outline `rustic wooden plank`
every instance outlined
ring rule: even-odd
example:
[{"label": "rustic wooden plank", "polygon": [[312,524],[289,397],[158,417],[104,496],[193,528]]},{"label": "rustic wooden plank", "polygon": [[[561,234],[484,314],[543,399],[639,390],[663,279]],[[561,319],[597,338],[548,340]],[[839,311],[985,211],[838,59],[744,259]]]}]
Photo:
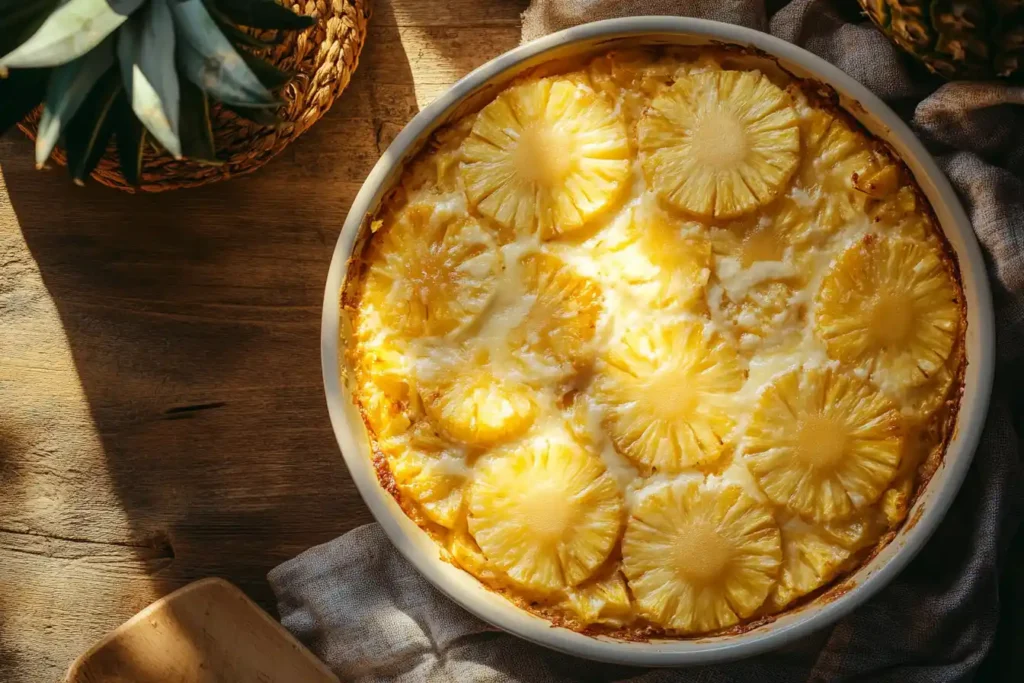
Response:
[{"label": "rustic wooden plank", "polygon": [[[318,321],[324,267],[331,247],[310,225],[298,224],[287,202],[258,202],[253,220],[236,220],[243,193],[197,191],[197,199],[223,198],[209,211],[172,197],[131,197],[92,187],[78,193],[57,176],[49,177],[40,202],[21,202],[22,192],[37,188],[35,172],[17,158],[4,163],[4,175],[25,246],[36,264],[38,281],[22,276],[16,299],[41,299],[52,307],[49,330],[7,314],[3,333],[2,394],[9,434],[19,458],[5,466],[26,482],[22,495],[4,496],[0,516],[11,530],[112,542],[126,541],[126,527],[134,538],[148,539],[172,528],[189,540],[199,538],[197,554],[238,562],[217,548],[219,527],[258,544],[264,529],[275,545],[273,530],[304,526],[304,537],[324,540],[346,528],[346,505],[358,511],[354,522],[367,520],[334,451],[319,384]],[[52,205],[80,206],[82,219],[53,224]],[[110,519],[109,509],[124,509],[131,519],[118,525]],[[86,495],[85,514],[69,514],[78,495]],[[250,578],[259,578],[269,563],[251,568]],[[285,558],[294,548],[274,551],[274,558]],[[72,438],[76,446],[73,461],[67,445]],[[112,491],[115,505],[102,504]],[[45,430],[32,428],[49,419]],[[96,434],[82,437],[91,425]]]},{"label": "rustic wooden plank", "polygon": [[71,660],[112,626],[112,615],[131,615],[164,593],[151,577],[166,569],[168,562],[164,552],[146,548],[63,540],[0,532],[0,680],[13,683],[58,681]]},{"label": "rustic wooden plank", "polygon": [[155,196],[130,196],[95,186],[75,188],[60,169],[34,171],[30,143],[14,134],[0,140],[0,681],[15,683],[57,680],[73,658],[144,605],[195,579],[215,574],[232,580],[265,607],[273,607],[264,572],[304,549],[370,520],[337,453],[324,405],[319,370],[319,315],[327,266],[346,211],[367,172],[402,125],[453,81],[518,42],[518,18],[525,1],[395,0],[377,3],[367,47],[351,87],[325,118],[263,170],[227,184]]},{"label": "rustic wooden plank", "polygon": [[465,27],[510,27],[518,37],[521,15],[528,3],[521,0],[450,0],[446,2],[422,2],[422,0],[391,0],[375,3],[374,20],[378,25]]}]

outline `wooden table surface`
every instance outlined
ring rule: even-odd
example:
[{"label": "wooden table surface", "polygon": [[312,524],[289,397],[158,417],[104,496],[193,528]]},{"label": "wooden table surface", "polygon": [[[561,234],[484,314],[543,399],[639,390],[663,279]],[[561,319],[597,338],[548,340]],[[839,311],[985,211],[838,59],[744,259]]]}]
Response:
[{"label": "wooden table surface", "polygon": [[319,324],[324,283],[334,244],[350,202],[382,150],[415,113],[466,72],[518,43],[522,0],[376,0],[367,44],[351,86],[321,121],[263,169],[252,175],[195,190],[132,196],[92,184],[84,189],[71,185],[62,169],[34,170],[30,143],[13,131],[0,140],[0,682],[10,683],[58,681],[75,656],[151,601],[195,579],[224,576],[273,612],[273,599],[264,576],[272,566],[371,519],[347,475],[330,428],[320,377]]}]

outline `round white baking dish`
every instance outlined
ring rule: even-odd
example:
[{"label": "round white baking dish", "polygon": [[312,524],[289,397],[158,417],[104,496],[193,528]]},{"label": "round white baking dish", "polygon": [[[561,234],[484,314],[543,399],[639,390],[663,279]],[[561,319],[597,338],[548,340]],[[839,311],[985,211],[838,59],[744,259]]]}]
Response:
[{"label": "round white baking dish", "polygon": [[[640,666],[679,666],[703,664],[753,655],[788,643],[837,620],[872,596],[906,566],[933,532],[958,491],[974,453],[986,414],[992,381],[994,352],[993,314],[983,258],[968,219],[947,179],[913,133],[883,102],[843,72],[805,50],[764,33],[718,22],[676,17],[638,17],[597,22],[565,30],[507,52],[469,74],[417,115],[401,132],[374,167],[354,201],[337,242],[326,285],[322,322],[322,369],[332,425],[348,469],[365,502],[399,551],[436,587],[477,617],[518,636],[556,650],[591,659]],[[631,642],[588,636],[554,626],[485,589],[475,578],[441,559],[438,546],[404,514],[394,499],[378,484],[365,428],[339,372],[348,333],[340,312],[340,295],[351,255],[366,222],[400,174],[404,163],[438,127],[480,104],[518,74],[548,61],[626,45],[651,44],[699,45],[712,43],[735,45],[764,52],[795,75],[826,83],[836,89],[845,108],[868,129],[889,143],[904,160],[929,200],[959,260],[967,306],[966,348],[968,363],[961,409],[943,463],[916,502],[896,538],[844,582],[844,590],[781,615],[775,620],[741,634],[690,639]]]}]

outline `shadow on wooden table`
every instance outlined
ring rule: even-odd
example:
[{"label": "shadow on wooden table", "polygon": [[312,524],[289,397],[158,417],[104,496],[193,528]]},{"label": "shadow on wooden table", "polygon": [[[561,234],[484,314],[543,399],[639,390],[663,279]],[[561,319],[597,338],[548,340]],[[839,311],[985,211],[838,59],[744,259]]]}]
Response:
[{"label": "shadow on wooden table", "polygon": [[[98,186],[74,187],[60,168],[34,171],[30,143],[7,138],[0,146],[0,166],[22,234],[59,316],[103,453],[60,452],[51,454],[113,483],[113,497],[101,491],[73,491],[62,500],[53,525],[65,539],[109,537],[110,529],[59,528],[76,519],[75,504],[119,506],[129,521],[132,537],[107,541],[135,548],[148,559],[161,558],[148,578],[159,596],[202,576],[226,576],[272,613],[276,610],[264,576],[270,567],[371,519],[344,469],[327,417],[320,372],[319,329],[323,290],[332,249],[352,198],[379,155],[381,130],[402,124],[417,111],[410,66],[393,53],[401,48],[396,22],[375,16],[370,40],[389,47],[388,72],[382,75],[364,60],[351,86],[326,117],[265,168],[250,176],[195,190],[133,196]],[[123,607],[95,604],[96,613],[110,617],[110,628],[131,615]],[[141,577],[110,576],[130,593]],[[19,484],[14,469],[4,473],[5,489]],[[67,589],[76,590],[72,574]]]},{"label": "shadow on wooden table", "polygon": [[[16,454],[28,447],[18,430],[0,417],[0,495],[8,496],[24,488],[27,475],[23,464]],[[13,669],[20,665],[21,654],[16,646],[16,626],[12,625],[8,616],[12,614],[12,606],[8,602],[6,591],[0,590],[0,679],[4,678],[4,666]],[[9,571],[6,565],[0,567],[5,572]],[[0,268],[0,276],[5,275],[4,271]],[[4,289],[0,280],[0,292]]]}]

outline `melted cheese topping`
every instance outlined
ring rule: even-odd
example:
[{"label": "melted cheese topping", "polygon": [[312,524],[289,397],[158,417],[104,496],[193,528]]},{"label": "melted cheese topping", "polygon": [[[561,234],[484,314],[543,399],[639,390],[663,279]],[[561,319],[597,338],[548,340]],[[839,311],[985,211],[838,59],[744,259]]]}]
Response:
[{"label": "melted cheese topping", "polygon": [[[941,237],[908,174],[870,137],[779,74],[765,77],[733,54],[637,51],[604,55],[560,76],[521,79],[486,108],[444,129],[404,174],[399,190],[379,212],[351,290],[356,341],[347,359],[372,437],[388,460],[404,506],[466,570],[521,604],[574,628],[600,626],[613,634],[648,632],[683,635],[728,627],[781,610],[850,569],[906,512],[925,455],[943,447],[956,405],[945,401],[962,368],[962,298]],[[707,156],[698,110],[684,110],[688,78],[718,73],[720,106],[749,126],[799,132],[801,158],[791,177],[773,177],[779,193],[744,199],[757,207],[723,219],[679,209],[699,205],[699,193],[676,203],[667,192],[679,179],[665,176],[677,130],[690,130],[678,154],[695,145]],[[687,538],[722,538],[720,576],[739,558],[763,557],[742,599],[707,576],[677,575],[669,565],[672,552],[701,553],[701,548],[665,549],[633,529],[658,523],[631,517],[647,499],[682,506],[665,512],[704,524]],[[516,494],[552,482],[552,470],[565,488],[549,493],[576,501],[557,526],[576,530],[552,546],[494,522]],[[881,290],[929,292],[955,309],[951,317],[925,311],[903,321],[872,321],[861,310],[873,304],[866,280]],[[697,511],[718,498],[772,520],[772,539],[746,542],[733,517]],[[524,168],[515,140],[535,141],[540,133],[558,140],[558,169]],[[473,484],[480,466],[513,453],[522,460],[504,492]],[[660,105],[677,123],[662,136],[657,168],[637,132]],[[779,100],[789,123],[763,123],[744,89],[752,83]],[[433,290],[426,276],[413,297],[405,282],[427,252],[445,270],[445,289]],[[838,426],[827,458],[797,432],[812,421]],[[440,307],[458,326],[441,334],[430,334],[431,314]],[[743,159],[749,135],[739,128],[723,167]],[[450,237],[470,220],[475,242],[454,250]],[[716,206],[727,212],[731,177],[718,175]],[[605,492],[600,515],[580,502],[598,485]],[[878,325],[899,330],[904,347],[870,342],[885,337]],[[707,591],[704,604],[688,604],[684,596],[694,587]],[[451,290],[466,292],[464,303],[437,299]],[[660,581],[674,598],[644,592]],[[773,148],[763,141],[757,152],[773,164]],[[791,413],[792,425],[777,416],[778,404]],[[705,172],[679,157],[690,175]],[[475,543],[486,532],[487,555]]]}]

